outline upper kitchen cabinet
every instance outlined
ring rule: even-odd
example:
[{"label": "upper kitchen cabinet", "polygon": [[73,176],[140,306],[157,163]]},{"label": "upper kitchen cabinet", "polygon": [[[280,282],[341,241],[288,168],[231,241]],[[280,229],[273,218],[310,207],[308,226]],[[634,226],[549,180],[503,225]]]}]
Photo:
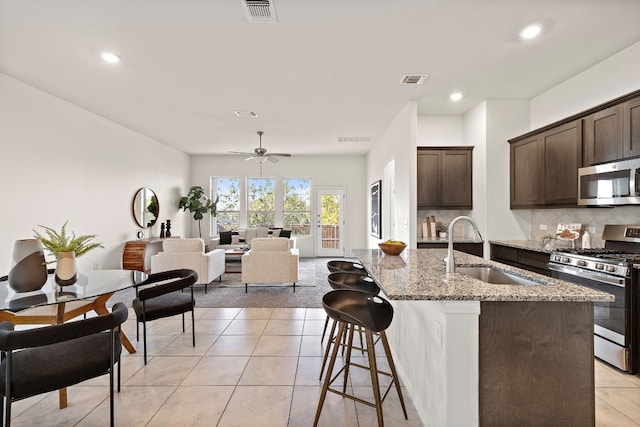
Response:
[{"label": "upper kitchen cabinet", "polygon": [[623,150],[623,154],[625,158],[640,156],[640,97],[626,102],[623,105],[623,141],[624,145]]},{"label": "upper kitchen cabinet", "polygon": [[472,153],[473,147],[418,147],[417,158],[417,204],[418,208],[441,209],[472,209]]},{"label": "upper kitchen cabinet", "polygon": [[589,115],[585,117],[584,134],[584,164],[586,166],[618,160],[623,158],[623,106],[618,104]]},{"label": "upper kitchen cabinet", "polygon": [[547,207],[577,204],[577,173],[582,161],[582,120],[577,120],[565,124],[519,138],[510,141],[510,192],[511,208]]},{"label": "upper kitchen cabinet", "polygon": [[527,138],[512,142],[510,148],[510,199],[511,208],[526,207],[538,205],[542,203],[541,179],[543,175],[543,163],[542,142],[539,135],[534,135]]}]

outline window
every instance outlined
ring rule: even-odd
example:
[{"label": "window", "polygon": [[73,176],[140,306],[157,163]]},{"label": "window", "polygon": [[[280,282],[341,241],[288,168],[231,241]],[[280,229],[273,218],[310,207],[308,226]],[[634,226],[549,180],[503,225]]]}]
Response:
[{"label": "window", "polygon": [[[216,177],[212,179],[212,200],[219,198],[217,205],[217,220],[218,224],[224,226],[226,230],[232,230],[238,228],[240,223],[240,178],[224,178]],[[213,230],[215,235],[216,230]]]},{"label": "window", "polygon": [[275,179],[265,178],[247,178],[247,203],[248,227],[265,227],[269,228],[274,227],[275,221],[275,196],[274,192],[275,184]]},{"label": "window", "polygon": [[284,202],[283,207],[283,227],[292,229],[292,234],[297,235],[311,235],[311,181],[307,178],[283,178],[283,185]]}]

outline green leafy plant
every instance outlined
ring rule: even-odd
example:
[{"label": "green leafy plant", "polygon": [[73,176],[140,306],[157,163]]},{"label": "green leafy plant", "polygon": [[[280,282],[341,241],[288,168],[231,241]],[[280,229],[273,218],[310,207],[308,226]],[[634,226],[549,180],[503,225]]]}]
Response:
[{"label": "green leafy plant", "polygon": [[202,237],[201,226],[201,221],[204,217],[205,214],[210,213],[214,218],[217,214],[217,204],[219,200],[217,196],[215,201],[212,201],[206,194],[204,190],[201,186],[191,186],[188,195],[181,198],[178,207],[184,211],[189,210],[192,214],[194,220],[198,221],[199,235],[200,239]]},{"label": "green leafy plant", "polygon": [[45,230],[44,235],[33,229],[34,236],[41,240],[43,247],[55,257],[55,260],[46,263],[52,263],[57,261],[59,252],[74,252],[77,258],[96,248],[105,248],[101,243],[91,242],[97,235],[85,235],[77,236],[72,231],[70,236],[65,229],[69,221],[66,221],[59,232],[47,226],[37,225]]},{"label": "green leafy plant", "polygon": [[438,222],[436,225],[436,230],[439,232],[448,232],[449,224],[445,222]]}]

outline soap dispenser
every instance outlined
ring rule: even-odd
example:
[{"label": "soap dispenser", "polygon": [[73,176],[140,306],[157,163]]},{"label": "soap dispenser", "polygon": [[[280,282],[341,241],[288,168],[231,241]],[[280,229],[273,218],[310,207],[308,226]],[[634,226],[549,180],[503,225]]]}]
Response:
[{"label": "soap dispenser", "polygon": [[589,249],[592,247],[591,244],[591,236],[589,232],[588,231],[584,231],[582,238],[582,248],[585,249]]}]

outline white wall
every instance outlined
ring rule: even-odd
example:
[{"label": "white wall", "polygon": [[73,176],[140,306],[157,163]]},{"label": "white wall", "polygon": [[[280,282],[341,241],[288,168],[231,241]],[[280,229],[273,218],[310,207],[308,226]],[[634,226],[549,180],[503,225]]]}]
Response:
[{"label": "white wall", "polygon": [[[0,142],[3,164],[0,170],[0,198],[4,205],[0,217],[3,237],[0,252],[0,274],[6,274],[10,268],[13,242],[18,239],[31,238],[38,223],[59,229],[65,221],[69,220],[68,229],[80,234],[96,234],[106,248],[94,250],[78,260],[80,269],[105,268],[119,268],[125,240],[135,239],[136,225],[132,216],[132,198],[139,187],[147,186],[156,191],[160,205],[160,221],[173,220],[173,234],[183,234],[186,222],[177,213],[177,203],[180,193],[188,189],[189,175],[189,160],[187,155],[0,73]],[[157,236],[159,226],[153,231]]]},{"label": "white wall", "polygon": [[[382,192],[389,191],[394,192],[395,206],[391,207],[395,221],[391,237],[382,235],[382,240],[392,239],[399,240],[409,243],[410,247],[416,247],[416,170],[417,166],[416,145],[417,119],[417,106],[413,100],[405,106],[377,140],[367,156],[366,161],[366,182],[363,190],[368,192],[370,184],[378,180],[383,180],[385,168],[389,162],[394,161],[395,176],[393,180],[395,188],[387,189],[383,188]],[[374,248],[381,241],[369,235],[369,231],[367,228],[368,248]],[[370,216],[370,211],[368,207],[365,215]],[[367,195],[367,205],[369,199]],[[383,211],[387,210],[383,206]]]},{"label": "white wall", "polygon": [[[365,180],[365,157],[362,155],[342,156],[296,156],[287,159],[283,158],[278,163],[264,162],[262,176],[274,178],[291,177],[310,177],[312,184],[312,191],[319,187],[346,187],[346,204],[347,228],[345,256],[353,256],[352,249],[366,247],[366,220],[368,200],[367,187]],[[210,190],[210,176],[232,177],[259,177],[258,163],[252,161],[244,161],[243,157],[231,156],[192,156],[191,163],[191,185],[199,185],[208,191]],[[301,257],[310,257],[315,256],[314,238],[309,237],[298,237],[297,242]],[[210,229],[209,218],[205,218],[202,222],[203,237]],[[191,220],[191,236],[198,236],[197,223]]]},{"label": "white wall", "polygon": [[472,145],[465,140],[464,123],[463,116],[459,115],[439,116],[431,116],[419,115],[417,119],[417,146],[426,146],[430,147],[447,146],[457,146]]},{"label": "white wall", "polygon": [[593,107],[636,90],[640,89],[640,41],[606,59],[581,73],[538,95],[531,100],[531,129],[535,129]]},{"label": "white wall", "polygon": [[[530,211],[524,210],[510,210],[510,147],[507,141],[528,131],[529,102],[525,100],[493,100],[486,102],[486,159],[485,163],[486,189],[484,205],[484,218],[487,240],[530,239]],[[485,253],[488,253],[488,245],[485,245]]]}]

